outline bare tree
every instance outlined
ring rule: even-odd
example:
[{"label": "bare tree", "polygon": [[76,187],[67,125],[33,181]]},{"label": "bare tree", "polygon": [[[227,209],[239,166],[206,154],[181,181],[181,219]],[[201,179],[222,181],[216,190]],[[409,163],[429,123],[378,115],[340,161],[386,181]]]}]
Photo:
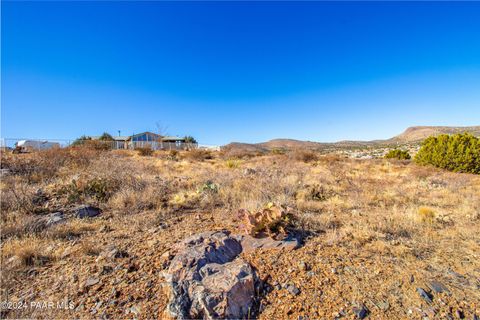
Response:
[{"label": "bare tree", "polygon": [[164,125],[159,121],[157,121],[156,124],[158,137],[157,140],[157,144],[161,150],[162,148],[163,150],[163,137],[167,135],[168,126]]}]

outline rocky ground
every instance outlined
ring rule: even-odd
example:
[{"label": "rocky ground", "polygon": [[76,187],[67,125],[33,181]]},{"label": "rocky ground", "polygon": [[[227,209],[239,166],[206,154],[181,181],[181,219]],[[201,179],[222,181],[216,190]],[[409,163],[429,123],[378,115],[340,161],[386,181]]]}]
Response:
[{"label": "rocky ground", "polygon": [[[237,216],[238,209],[258,210],[269,202],[289,206],[294,214],[287,231],[303,241],[298,249],[258,249],[241,253],[239,257],[252,266],[262,285],[256,285],[255,306],[247,317],[263,319],[427,319],[478,319],[480,311],[480,176],[450,173],[405,162],[282,155],[265,156],[248,159],[225,159],[216,154],[211,157],[161,154],[146,158],[131,154],[101,153],[92,155],[88,162],[62,163],[52,174],[37,171],[23,172],[17,159],[3,161],[2,168],[9,171],[2,179],[2,318],[165,318],[169,298],[165,274],[178,253],[175,249],[182,240],[202,232],[228,230],[234,235],[242,233]],[[91,217],[75,216],[77,205],[88,203],[101,209],[101,214]],[[113,189],[89,193],[91,181],[102,178]],[[62,221],[50,225],[39,222],[59,210],[63,213]],[[104,174],[122,170],[119,186],[114,177]],[[78,190],[65,192],[65,186],[70,186],[74,178]],[[16,203],[23,193],[22,204],[30,209],[24,210]],[[10,193],[16,187],[16,196]]]}]

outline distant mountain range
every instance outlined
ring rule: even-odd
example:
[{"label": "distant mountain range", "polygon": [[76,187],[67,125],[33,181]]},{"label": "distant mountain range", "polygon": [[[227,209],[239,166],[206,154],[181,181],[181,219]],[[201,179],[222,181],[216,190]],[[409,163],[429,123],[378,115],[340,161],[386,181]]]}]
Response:
[{"label": "distant mountain range", "polygon": [[426,138],[433,135],[446,134],[453,134],[467,132],[480,137],[480,126],[459,127],[437,126],[415,126],[407,128],[403,133],[389,139],[384,140],[362,141],[341,141],[333,143],[328,143],[305,141],[290,139],[276,139],[265,142],[252,144],[235,142],[223,146],[223,150],[249,152],[265,152],[274,149],[285,149],[289,150],[294,149],[325,149],[348,148],[356,148],[360,147],[398,145],[407,144],[414,144],[419,143]]}]

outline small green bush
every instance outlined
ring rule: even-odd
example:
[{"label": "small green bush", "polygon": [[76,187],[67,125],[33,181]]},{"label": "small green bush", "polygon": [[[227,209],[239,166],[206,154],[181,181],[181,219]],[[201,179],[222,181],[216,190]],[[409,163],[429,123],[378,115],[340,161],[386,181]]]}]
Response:
[{"label": "small green bush", "polygon": [[392,149],[394,150],[390,150],[385,156],[385,159],[392,159],[407,160],[412,158],[408,152],[409,151],[397,149]]},{"label": "small green bush", "polygon": [[426,139],[422,144],[421,148],[415,157],[415,161],[419,164],[424,165],[430,165],[456,172],[463,172],[480,174],[480,139],[468,133],[463,134],[447,135],[445,134],[434,137],[433,136]]}]

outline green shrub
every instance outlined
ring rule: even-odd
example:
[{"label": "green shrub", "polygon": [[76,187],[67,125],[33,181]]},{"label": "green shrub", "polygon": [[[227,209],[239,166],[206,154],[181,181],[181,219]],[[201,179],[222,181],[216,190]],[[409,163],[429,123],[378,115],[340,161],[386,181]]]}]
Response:
[{"label": "green shrub", "polygon": [[74,142],[70,145],[72,146],[77,146],[84,145],[86,141],[90,141],[92,140],[91,137],[90,137],[83,135],[82,136],[73,141]]},{"label": "green shrub", "polygon": [[412,158],[408,152],[409,151],[397,149],[392,149],[394,150],[390,150],[385,156],[385,159],[392,159],[407,160]]},{"label": "green shrub", "polygon": [[184,139],[185,139],[185,143],[194,144],[198,143],[197,142],[197,141],[194,137],[190,136],[185,136]]},{"label": "green shrub", "polygon": [[431,165],[453,171],[458,172],[464,172],[480,174],[480,139],[468,133],[463,134],[447,135],[446,134],[428,138],[422,143],[422,147],[417,154],[415,160],[418,164],[427,165]]},{"label": "green shrub", "polygon": [[109,133],[105,132],[98,138],[98,140],[103,141],[114,141],[114,139]]},{"label": "green shrub", "polygon": [[270,154],[278,155],[282,155],[286,153],[286,150],[282,148],[272,148],[270,152],[272,153]]}]

